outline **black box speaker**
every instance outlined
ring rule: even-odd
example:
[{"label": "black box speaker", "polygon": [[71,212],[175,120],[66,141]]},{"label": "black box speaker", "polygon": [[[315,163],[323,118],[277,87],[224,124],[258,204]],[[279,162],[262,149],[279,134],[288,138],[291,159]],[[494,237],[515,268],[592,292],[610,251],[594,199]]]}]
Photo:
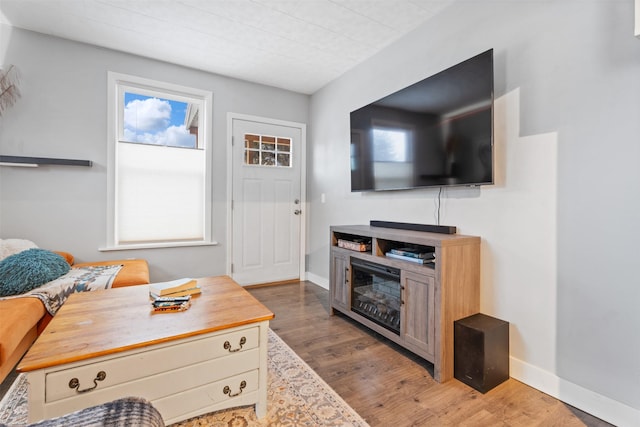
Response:
[{"label": "black box speaker", "polygon": [[509,323],[483,314],[476,314],[454,322],[454,377],[484,394],[509,378]]}]

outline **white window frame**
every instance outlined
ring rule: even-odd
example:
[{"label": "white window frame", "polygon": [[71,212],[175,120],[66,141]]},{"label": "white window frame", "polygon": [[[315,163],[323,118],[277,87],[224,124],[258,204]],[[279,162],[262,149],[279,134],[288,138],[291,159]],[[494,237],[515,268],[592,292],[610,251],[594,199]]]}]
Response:
[{"label": "white window frame", "polygon": [[[108,71],[107,119],[107,178],[108,182],[107,195],[107,245],[98,250],[104,251],[155,248],[213,245],[217,244],[212,235],[212,115],[213,93],[209,91]],[[205,149],[204,216],[204,239],[195,241],[172,241],[148,243],[122,244],[118,243],[117,232],[117,171],[116,167],[118,142],[121,136],[122,126],[120,121],[123,116],[123,105],[119,105],[123,88],[127,88],[142,94],[154,94],[173,99],[195,98],[202,101],[201,121],[203,138],[198,140],[198,149]]]}]

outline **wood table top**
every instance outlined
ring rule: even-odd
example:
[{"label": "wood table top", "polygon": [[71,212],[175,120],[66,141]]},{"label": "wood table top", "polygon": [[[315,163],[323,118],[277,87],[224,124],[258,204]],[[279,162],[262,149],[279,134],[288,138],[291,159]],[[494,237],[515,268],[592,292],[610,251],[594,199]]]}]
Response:
[{"label": "wood table top", "polygon": [[182,312],[152,313],[148,285],[142,285],[87,292],[75,293],[69,297],[21,361],[17,370],[23,372],[45,368],[125,351],[272,319],[275,315],[243,288],[227,276],[198,278],[202,293],[191,298],[191,308]]}]

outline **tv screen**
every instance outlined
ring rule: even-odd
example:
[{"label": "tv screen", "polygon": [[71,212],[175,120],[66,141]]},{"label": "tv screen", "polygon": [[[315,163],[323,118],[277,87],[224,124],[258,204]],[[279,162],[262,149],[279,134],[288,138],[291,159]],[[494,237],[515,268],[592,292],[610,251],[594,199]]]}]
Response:
[{"label": "tv screen", "polygon": [[446,186],[473,186],[493,183],[493,50],[491,49],[350,113],[351,137],[351,188],[352,192],[405,189]]}]

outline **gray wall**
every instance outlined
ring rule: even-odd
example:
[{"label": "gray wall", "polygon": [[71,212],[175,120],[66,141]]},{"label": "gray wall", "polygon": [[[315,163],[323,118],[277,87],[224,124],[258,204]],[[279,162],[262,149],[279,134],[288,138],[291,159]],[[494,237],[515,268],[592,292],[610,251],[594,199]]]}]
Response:
[{"label": "gray wall", "polygon": [[[460,233],[482,235],[482,310],[511,322],[511,375],[622,426],[640,411],[640,342],[638,338],[640,289],[635,271],[635,242],[640,234],[640,169],[635,165],[640,157],[640,41],[633,37],[633,0],[549,2],[458,2],[421,28],[313,95],[308,117],[309,97],[63,40],[0,26],[0,63],[18,65],[22,72],[22,99],[0,119],[0,153],[90,159],[95,162],[92,168],[49,167],[36,169],[0,168],[0,238],[17,237],[32,239],[42,247],[72,251],[81,261],[122,257],[144,257],[150,261],[153,279],[224,273],[226,209],[226,115],[228,111],[309,123],[308,176],[308,275],[324,286],[328,281],[328,229],[331,224],[365,223],[372,219],[434,223],[436,190],[404,191],[379,194],[351,194],[349,190],[349,147],[348,112],[491,47],[496,51],[496,185],[479,189],[447,189],[442,200],[442,223],[458,226]],[[110,70],[214,91],[214,233],[221,246],[103,253],[96,249],[104,245],[106,232],[106,72]]]},{"label": "gray wall", "polygon": [[635,246],[640,232],[640,108],[640,40],[633,36],[633,0],[607,1],[602,0],[541,2],[457,2],[425,25],[314,94],[311,103],[310,157],[308,174],[310,210],[308,269],[311,277],[326,285],[329,272],[329,225],[368,223],[369,219],[435,223],[436,190],[424,190],[378,193],[349,193],[349,112],[491,47],[495,49],[497,185],[475,189],[449,189],[444,192],[441,224],[458,226],[460,232],[483,237],[481,310],[511,322],[511,375],[619,425],[635,425],[640,417],[640,309],[640,280],[637,275]]},{"label": "gray wall", "polygon": [[[28,168],[0,167],[0,238],[23,238],[32,240],[44,248],[69,251],[80,261],[136,257],[149,260],[153,281],[182,277],[225,274],[226,241],[227,113],[232,112],[306,123],[308,119],[308,96],[202,72],[178,66],[0,25],[0,64],[16,64],[22,73],[21,86],[22,97],[0,120],[0,153],[7,155],[85,159],[94,161],[93,167],[52,167]],[[99,252],[98,248],[106,245],[107,159],[107,70],[213,91],[213,110],[213,234],[219,246],[107,252]]]}]

